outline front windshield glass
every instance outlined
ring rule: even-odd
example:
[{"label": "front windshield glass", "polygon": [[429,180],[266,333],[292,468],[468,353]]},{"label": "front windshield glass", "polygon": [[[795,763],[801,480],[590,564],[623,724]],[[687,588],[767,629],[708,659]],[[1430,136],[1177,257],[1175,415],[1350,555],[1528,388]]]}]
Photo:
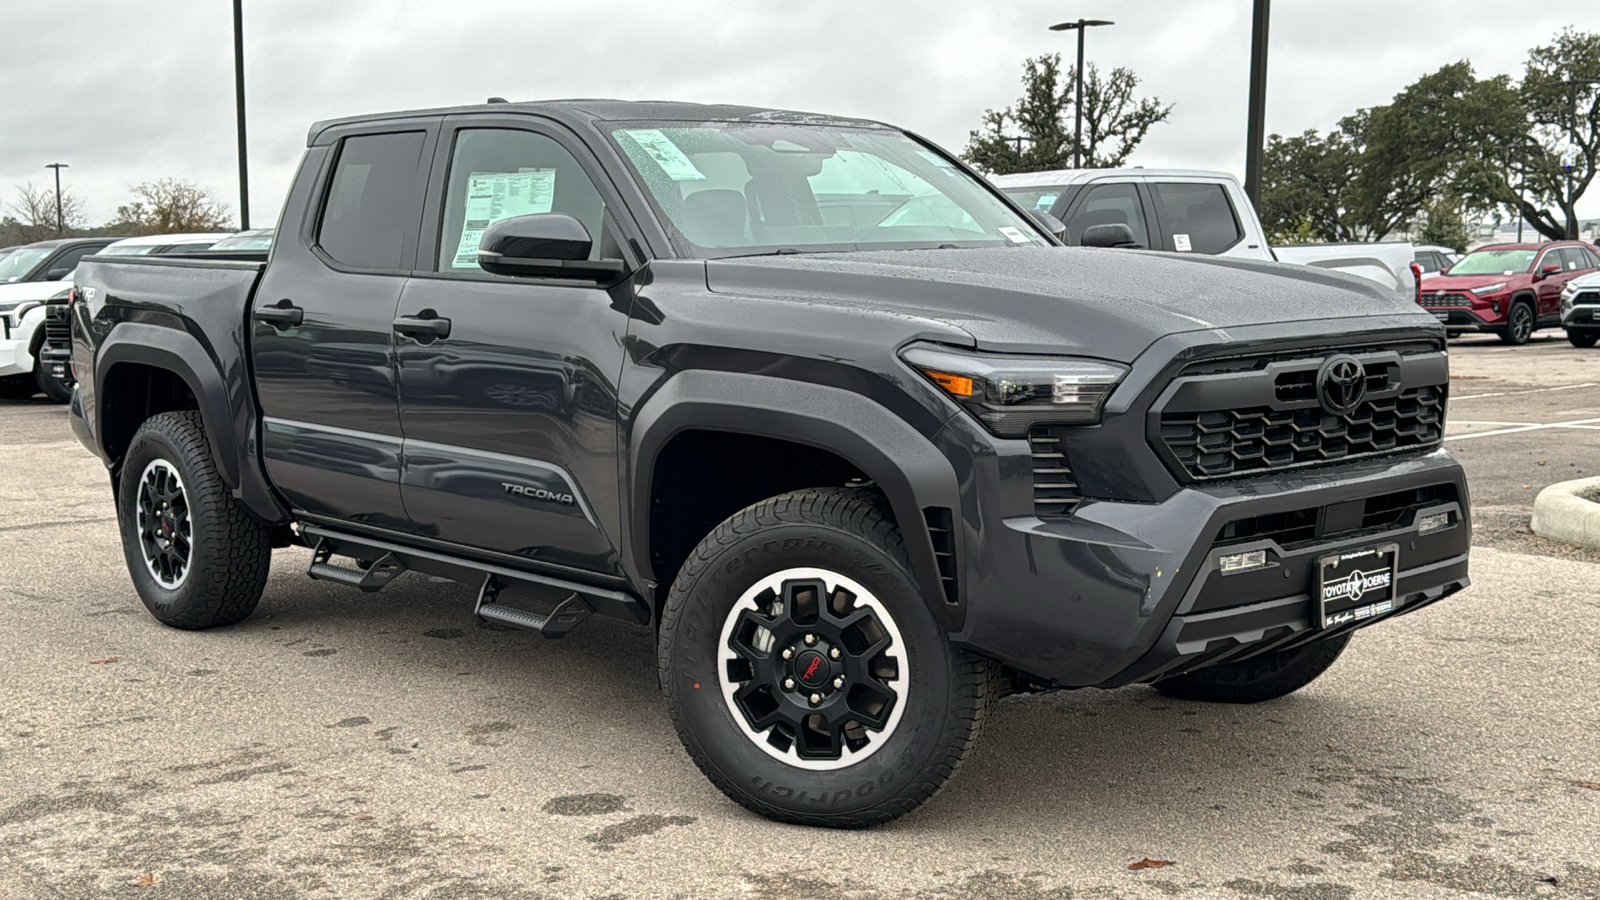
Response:
[{"label": "front windshield glass", "polygon": [[894,130],[828,125],[731,122],[623,124],[610,132],[667,222],[677,251],[687,257],[721,257],[770,253],[879,249],[1048,245],[1038,230],[972,177],[929,148]]},{"label": "front windshield glass", "polygon": [[1469,253],[1449,268],[1448,275],[1511,275],[1529,271],[1537,252],[1530,249],[1487,249]]},{"label": "front windshield glass", "polygon": [[28,275],[30,271],[51,254],[52,248],[30,249],[23,248],[0,258],[0,283],[10,283],[15,282]]}]

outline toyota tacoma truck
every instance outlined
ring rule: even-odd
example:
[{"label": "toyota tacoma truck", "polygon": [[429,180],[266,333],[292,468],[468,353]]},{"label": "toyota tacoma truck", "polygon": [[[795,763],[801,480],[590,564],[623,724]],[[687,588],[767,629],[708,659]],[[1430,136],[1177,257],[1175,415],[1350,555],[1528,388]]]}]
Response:
[{"label": "toyota tacoma truck", "polygon": [[475,616],[560,637],[597,613],[655,629],[661,687],[681,742],[709,779],[736,801],[775,820],[849,828],[888,821],[927,801],[967,757],[1002,691],[1148,684],[1177,698],[1246,704],[1287,695],[1320,676],[1359,629],[1427,606],[1468,586],[1469,504],[1462,468],[1441,446],[1449,375],[1442,327],[1414,304],[1352,276],[1267,262],[1058,246],[1022,209],[937,145],[877,122],[745,107],[588,100],[474,106],[343,119],[313,125],[268,259],[86,259],[69,306],[78,383],[72,428],[109,468],[126,561],[140,600],[165,625],[195,630],[244,620],[262,597],[273,547],[309,547],[307,575],[371,592],[411,570],[476,586]]}]

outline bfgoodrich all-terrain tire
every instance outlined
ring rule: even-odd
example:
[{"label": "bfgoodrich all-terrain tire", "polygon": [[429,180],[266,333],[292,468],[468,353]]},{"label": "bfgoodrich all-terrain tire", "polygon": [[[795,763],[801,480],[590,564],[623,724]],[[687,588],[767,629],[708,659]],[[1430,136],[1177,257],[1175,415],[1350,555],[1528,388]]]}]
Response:
[{"label": "bfgoodrich all-terrain tire", "polygon": [[1285,696],[1306,686],[1326,671],[1340,655],[1350,640],[1351,632],[1317,641],[1287,650],[1258,656],[1235,663],[1217,665],[1157,682],[1153,686],[1164,694],[1186,700],[1245,704],[1262,702]]},{"label": "bfgoodrich all-terrain tire", "polygon": [[746,508],[725,521],[697,546],[673,583],[663,614],[659,655],[660,680],[682,743],[708,778],[735,801],[771,819],[800,824],[854,828],[882,823],[907,813],[934,795],[971,751],[996,698],[998,679],[994,664],[951,647],[918,591],[899,532],[880,496],[861,489],[815,489],[786,494]]},{"label": "bfgoodrich all-terrain tire", "polygon": [[270,565],[270,528],[247,512],[228,492],[212,460],[199,412],[164,412],[145,421],[133,439],[122,464],[118,501],[118,517],[127,566],[142,602],[159,621],[175,628],[196,629],[232,624],[249,616],[261,598]]}]

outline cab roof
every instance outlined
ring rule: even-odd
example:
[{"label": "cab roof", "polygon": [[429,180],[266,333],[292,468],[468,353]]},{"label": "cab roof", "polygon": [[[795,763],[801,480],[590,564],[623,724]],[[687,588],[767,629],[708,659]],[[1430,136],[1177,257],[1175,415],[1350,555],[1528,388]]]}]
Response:
[{"label": "cab roof", "polygon": [[886,129],[891,127],[881,122],[800,111],[748,106],[667,101],[631,101],[612,99],[566,99],[554,100],[486,103],[335,118],[314,123],[308,134],[308,147],[332,141],[324,136],[331,129],[371,122],[432,118],[451,115],[489,114],[507,115],[520,113],[545,116],[572,125],[619,121],[738,122],[760,123],[815,124]]}]

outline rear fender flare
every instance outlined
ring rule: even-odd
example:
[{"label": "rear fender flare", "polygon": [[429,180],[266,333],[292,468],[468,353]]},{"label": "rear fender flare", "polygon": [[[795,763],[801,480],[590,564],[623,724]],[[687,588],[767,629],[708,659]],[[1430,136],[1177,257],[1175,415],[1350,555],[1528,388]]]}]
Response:
[{"label": "rear fender flare", "polygon": [[625,564],[642,583],[655,580],[650,555],[651,478],[659,455],[676,434],[695,429],[742,433],[791,441],[830,451],[856,466],[881,489],[889,501],[901,531],[921,594],[938,621],[950,632],[961,628],[965,604],[947,602],[922,509],[943,506],[960,518],[959,485],[949,461],[918,430],[868,397],[838,388],[753,374],[692,370],[674,376],[640,407],[628,436],[626,509],[623,531]]},{"label": "rear fender flare", "polygon": [[232,491],[239,486],[239,447],[230,429],[232,417],[229,407],[227,389],[220,373],[210,366],[196,367],[193,360],[209,360],[211,356],[196,338],[186,332],[144,323],[124,322],[116,327],[100,348],[95,361],[94,380],[98,402],[96,427],[103,447],[106,433],[108,375],[117,364],[133,363],[171,372],[184,382],[196,399],[212,454],[225,485]]}]

